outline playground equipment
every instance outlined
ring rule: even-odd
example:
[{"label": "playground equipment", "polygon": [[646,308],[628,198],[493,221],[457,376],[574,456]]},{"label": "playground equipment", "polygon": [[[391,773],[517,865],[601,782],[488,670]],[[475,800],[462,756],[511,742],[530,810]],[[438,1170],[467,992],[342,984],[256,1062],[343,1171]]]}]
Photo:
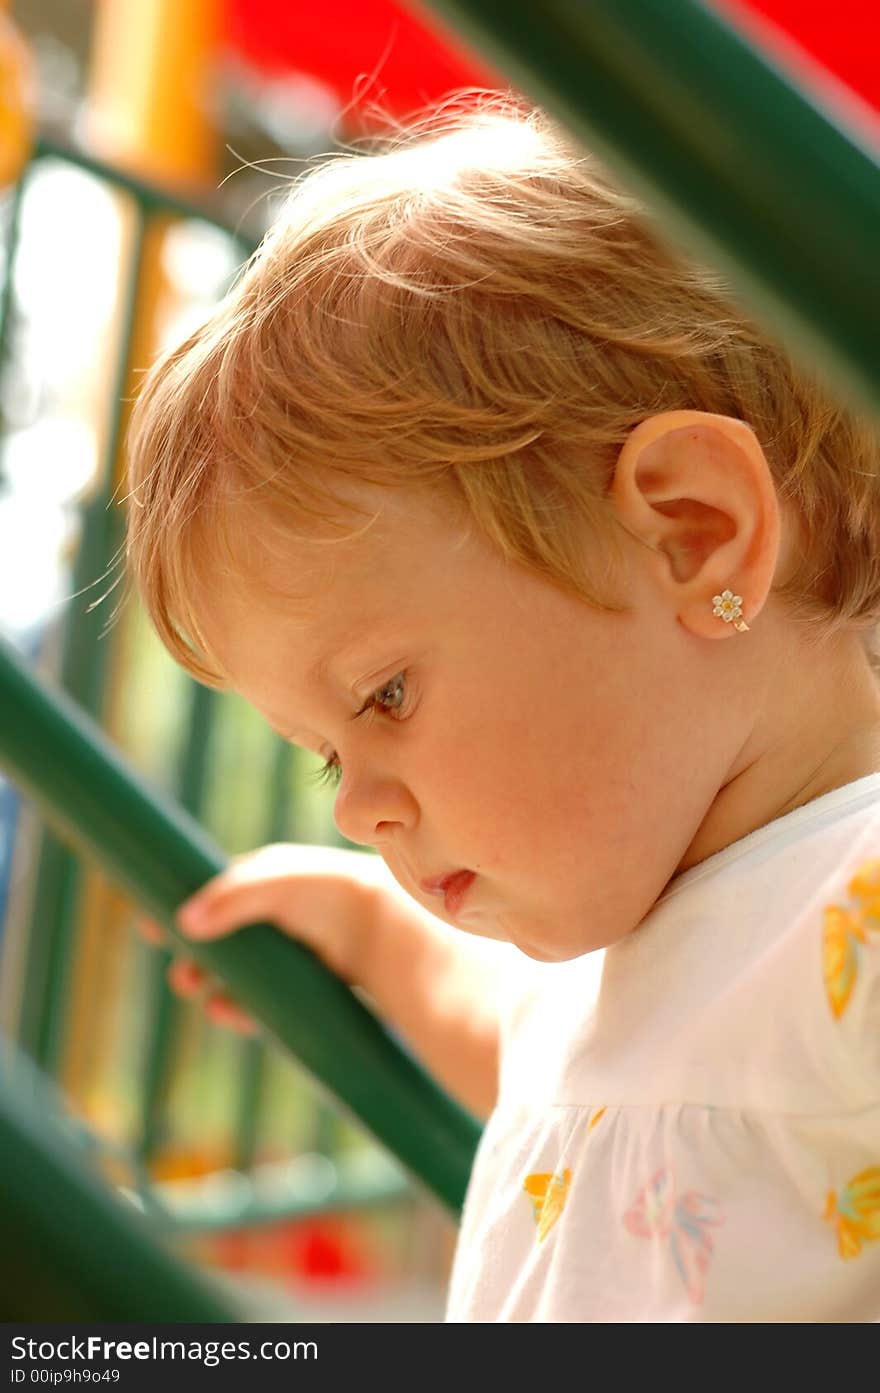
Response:
[{"label": "playground equipment", "polygon": [[4,12],[5,5],[0,2],[0,188],[16,180],[28,159],[33,133],[33,80],[29,55],[25,45],[8,16]]},{"label": "playground equipment", "polygon": [[[658,0],[594,0],[589,7],[561,0],[535,29],[533,10],[519,1],[445,0],[437,7],[457,21],[501,69],[588,140],[668,221],[669,231],[721,266],[756,314],[772,325],[803,361],[819,362],[844,394],[876,411],[880,402],[880,354],[876,336],[880,175],[867,141],[836,126],[707,8],[688,0],[673,7]],[[222,943],[201,946],[196,953],[245,1005],[413,1174],[454,1210],[461,1200],[478,1131],[475,1123],[437,1090],[355,997],[301,948],[259,924]],[[173,932],[173,908],[222,863],[195,822],[145,787],[71,701],[44,688],[6,646],[0,652],[0,760],[71,842],[82,847]],[[52,1297],[38,1296],[17,1255],[47,1215],[38,1216],[40,1184],[87,1187],[55,1127],[26,1107],[17,1069],[9,1069],[0,1115],[6,1153],[27,1163],[34,1184],[23,1194],[20,1168],[6,1167],[0,1201],[16,1227],[17,1241],[5,1251],[7,1287],[22,1292],[16,1312],[43,1316],[74,1308],[75,1274],[94,1262],[87,1228],[73,1229]],[[93,161],[82,161],[116,181],[135,201],[139,229],[135,248],[143,247],[151,216],[205,216],[198,206]],[[101,498],[87,516],[76,590],[89,583],[105,566],[118,534]],[[79,704],[97,710],[98,649],[89,644],[73,649],[61,676]],[[147,1241],[130,1204],[124,1212],[93,1185],[88,1192],[106,1234],[119,1234],[120,1245]],[[165,1286],[175,1309],[195,1319],[231,1319],[181,1273]],[[88,1315],[148,1319],[140,1293],[93,1288]],[[38,953],[51,977],[61,982],[66,945],[47,916]],[[53,1055],[50,1012],[32,1033],[33,1053],[49,1064]],[[73,895],[74,862],[61,859],[54,872],[61,899]],[[137,299],[139,260],[135,254],[128,297],[132,316]],[[149,1271],[159,1283],[163,1259],[154,1254]]]}]

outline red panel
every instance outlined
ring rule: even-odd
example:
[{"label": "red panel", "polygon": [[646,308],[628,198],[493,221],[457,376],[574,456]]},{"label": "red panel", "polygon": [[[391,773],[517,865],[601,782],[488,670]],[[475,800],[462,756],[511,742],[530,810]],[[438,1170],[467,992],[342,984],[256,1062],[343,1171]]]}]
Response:
[{"label": "red panel", "polygon": [[402,5],[394,0],[331,0],[326,6],[313,0],[227,0],[228,38],[248,63],[273,77],[293,70],[319,78],[338,92],[340,107],[350,107],[361,119],[365,108],[378,101],[395,116],[404,116],[460,87],[505,87],[509,85],[446,31],[441,30],[435,17],[412,0]]},{"label": "red panel", "polygon": [[[350,110],[349,124],[365,125],[364,110],[378,102],[396,117],[404,116],[460,87],[508,87],[508,81],[489,67],[417,0],[329,0],[325,6],[313,0],[227,0],[228,39],[249,64],[274,77],[295,70],[320,79],[336,91],[340,107]],[[822,90],[828,72],[876,109],[880,109],[880,2],[876,0],[720,0],[710,0],[721,13],[751,36],[752,43],[772,54],[809,90]],[[535,8],[535,24],[540,26],[540,5]]]},{"label": "red panel", "polygon": [[[775,46],[774,30],[803,51],[875,108],[880,109],[880,5],[877,0],[715,0],[716,8],[726,13],[729,19],[748,30],[756,19],[761,26],[753,31],[762,47],[769,49]],[[787,42],[780,56],[786,51],[796,60],[796,53]],[[805,84],[810,82],[809,71],[804,71]]]}]

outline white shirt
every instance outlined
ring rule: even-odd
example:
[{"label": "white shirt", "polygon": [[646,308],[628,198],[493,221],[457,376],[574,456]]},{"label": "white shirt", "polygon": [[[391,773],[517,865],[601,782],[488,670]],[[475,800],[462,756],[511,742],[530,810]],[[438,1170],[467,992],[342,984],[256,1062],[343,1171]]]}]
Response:
[{"label": "white shirt", "polygon": [[567,963],[534,967],[538,987],[521,1000],[504,1037],[499,1102],[483,1133],[469,1186],[450,1287],[448,1321],[659,1322],[676,1321],[880,1321],[880,773],[839,788],[766,825],[676,877],[638,928],[611,948]]}]

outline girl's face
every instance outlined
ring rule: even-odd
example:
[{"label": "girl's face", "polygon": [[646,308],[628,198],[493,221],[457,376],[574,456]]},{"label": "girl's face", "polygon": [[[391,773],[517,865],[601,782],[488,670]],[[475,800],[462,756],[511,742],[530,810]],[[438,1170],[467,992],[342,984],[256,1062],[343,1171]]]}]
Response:
[{"label": "girl's face", "polygon": [[616,941],[639,923],[685,858],[744,737],[710,681],[705,651],[718,645],[698,643],[656,600],[638,545],[630,542],[629,613],[602,613],[502,559],[492,547],[422,500],[391,496],[377,522],[356,540],[291,547],[283,569],[268,578],[292,597],[287,601],[206,590],[206,636],[234,688],[284,736],[322,755],[338,782],[334,818],[344,837],[378,850],[401,886],[436,916],[469,932],[510,941],[535,960],[561,961]]}]

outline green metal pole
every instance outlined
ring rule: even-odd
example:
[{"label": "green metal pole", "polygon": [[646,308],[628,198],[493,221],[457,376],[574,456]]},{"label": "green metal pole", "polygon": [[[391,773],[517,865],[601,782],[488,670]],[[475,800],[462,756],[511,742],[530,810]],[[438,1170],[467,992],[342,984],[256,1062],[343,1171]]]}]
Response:
[{"label": "green metal pole", "polygon": [[[163,948],[158,948],[148,959],[145,989],[154,1004],[150,1014],[143,1075],[140,1080],[140,1133],[136,1141],[136,1151],[141,1161],[148,1162],[160,1141],[164,1107],[173,1061],[173,1052],[181,1016],[180,1006],[169,987],[166,974],[172,955]],[[191,681],[188,694],[190,703],[178,760],[178,796],[181,806],[197,818],[202,812],[210,746],[217,710],[217,692]]]},{"label": "green metal pole", "polygon": [[0,371],[5,364],[9,348],[10,322],[12,313],[14,270],[20,235],[21,213],[27,176],[26,170],[16,184],[10,195],[11,201],[8,214],[3,283],[0,292]]},{"label": "green metal pole", "polygon": [[[62,630],[61,683],[83,708],[99,718],[103,709],[111,645],[101,634],[106,620],[102,609],[90,610],[92,587],[105,574],[122,539],[122,519],[110,499],[114,467],[119,449],[125,384],[129,370],[131,345],[141,274],[145,228],[143,213],[138,212],[122,307],[120,340],[111,400],[112,415],[99,481],[82,514],[82,530],[72,576],[73,598],[64,617]],[[83,870],[68,848],[45,830],[42,837],[28,935],[27,958],[18,1034],[21,1044],[44,1069],[53,1074],[59,1070],[70,1002],[69,980]]]},{"label": "green metal pole", "polygon": [[230,1300],[153,1241],[143,1218],[99,1181],[87,1164],[54,1094],[26,1060],[5,1047],[0,1052],[0,1316],[1,1320],[230,1322],[244,1319]]},{"label": "green metal pole", "polygon": [[[241,1171],[249,1169],[255,1161],[260,1118],[267,1071],[266,1043],[258,1039],[243,1040],[240,1055],[240,1073],[236,1108],[233,1164]],[[293,750],[289,743],[277,739],[273,749],[272,776],[270,781],[266,821],[264,831],[265,840],[270,843],[286,839],[288,827]]]},{"label": "green metal pole", "polygon": [[748,307],[781,337],[802,365],[823,367],[843,395],[880,414],[880,167],[866,139],[848,134],[813,106],[780,71],[699,0],[543,0],[537,10],[533,0],[430,0],[430,4],[530,96],[557,116],[664,219],[671,233],[696,255],[724,270]]},{"label": "green metal pole", "polygon": [[45,812],[71,841],[92,856],[160,921],[187,952],[227,983],[232,992],[408,1169],[455,1211],[462,1202],[479,1133],[478,1123],[445,1094],[389,1035],[349,988],[327,971],[312,953],[264,923],[247,927],[224,941],[196,945],[180,938],[173,919],[176,907],[224,865],[222,856],[191,817],[150,791],[91,722],[66,696],[43,689],[8,643],[0,641],[0,759],[14,779],[42,802]]}]

